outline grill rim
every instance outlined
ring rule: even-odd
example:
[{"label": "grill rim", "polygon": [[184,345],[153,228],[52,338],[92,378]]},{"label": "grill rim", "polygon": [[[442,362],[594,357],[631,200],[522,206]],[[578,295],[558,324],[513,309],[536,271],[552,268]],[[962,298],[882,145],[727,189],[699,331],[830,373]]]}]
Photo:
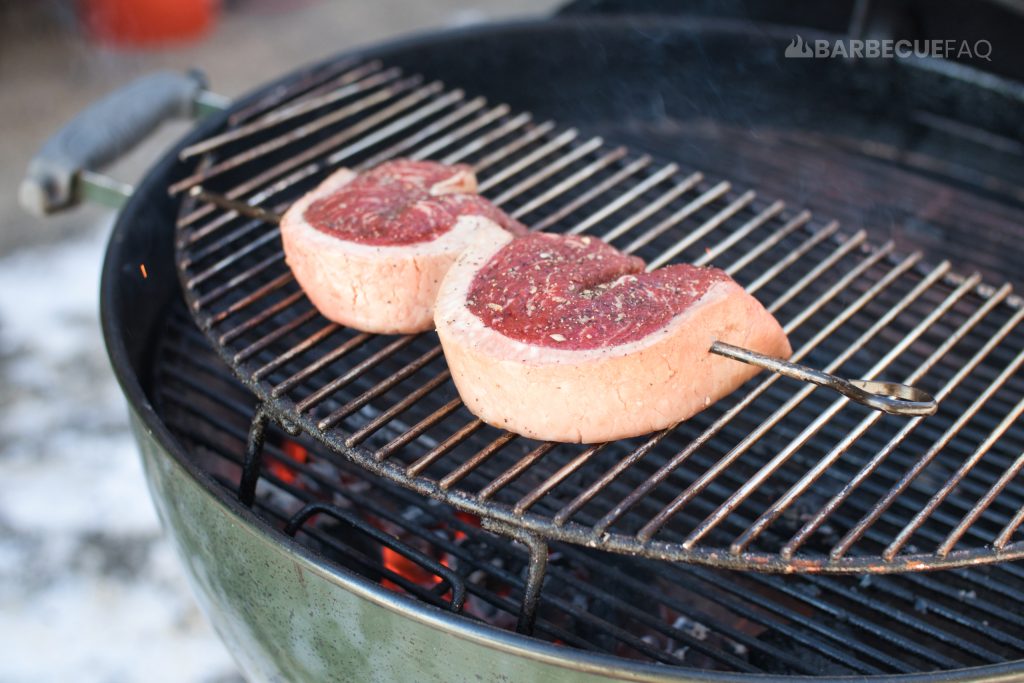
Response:
[{"label": "grill rim", "polygon": [[[446,489],[437,481],[416,474],[410,475],[407,468],[390,459],[378,459],[369,448],[345,443],[348,433],[334,427],[323,428],[311,414],[285,395],[277,395],[264,378],[252,372],[247,361],[239,361],[226,344],[220,344],[213,329],[218,322],[211,309],[200,306],[201,296],[187,286],[188,264],[181,261],[178,274],[195,319],[222,359],[235,371],[236,377],[258,397],[264,409],[278,423],[299,428],[323,444],[377,475],[385,477],[421,494],[446,502],[490,520],[507,533],[515,529],[542,538],[600,548],[617,553],[646,555],[668,561],[679,561],[725,568],[773,572],[804,572],[847,574],[860,572],[887,573],[955,568],[990,562],[1010,561],[1024,557],[1024,540],[997,549],[981,546],[945,553],[900,553],[894,557],[883,559],[881,555],[843,555],[839,559],[827,558],[820,560],[797,555],[787,558],[776,552],[745,551],[734,554],[723,548],[685,547],[683,543],[641,538],[634,534],[611,533],[570,520],[554,524],[549,517],[528,511],[518,512],[451,487]],[[943,281],[960,285],[967,277],[961,274],[950,272],[942,276]],[[1019,296],[1011,293],[1003,303],[1015,308],[1020,306]],[[806,228],[822,229],[826,222],[819,218],[807,222]],[[970,288],[981,296],[984,289],[995,290],[989,282]],[[437,95],[443,96],[457,88],[445,86]],[[797,208],[789,208],[781,215],[790,217]],[[188,250],[181,248],[177,255],[183,258]],[[715,21],[711,24],[720,29],[723,22]],[[194,229],[197,223],[189,223],[188,229]],[[376,52],[365,57],[381,57]],[[551,134],[558,135],[560,127]]]},{"label": "grill rim", "polygon": [[[667,676],[665,667],[636,663],[624,668],[621,659],[561,648],[484,624],[478,624],[386,590],[359,577],[352,578],[346,570],[324,566],[315,554],[294,540],[268,527],[190,460],[152,405],[142,379],[153,365],[154,335],[159,327],[159,317],[171,298],[182,296],[173,276],[173,231],[152,231],[153,225],[141,219],[148,214],[165,224],[173,221],[172,202],[165,192],[169,180],[184,174],[184,167],[176,156],[186,146],[200,141],[225,123],[231,115],[257,103],[275,89],[347,55],[364,60],[411,46],[421,47],[444,44],[450,37],[481,32],[480,26],[426,34],[375,45],[372,49],[348,51],[296,70],[259,87],[232,103],[232,107],[197,124],[150,168],[115,221],[104,256],[100,289],[101,327],[112,369],[126,398],[133,428],[139,441],[151,441],[165,458],[237,523],[269,544],[276,552],[284,552],[344,590],[350,590],[397,614],[437,625],[453,635],[488,645],[506,644],[507,651],[567,667],[576,661],[591,671],[638,680],[640,675],[651,673],[645,680],[696,680],[691,676]],[[1024,671],[1024,659],[1013,662],[939,672],[882,676],[877,680],[933,681],[977,681],[1011,677]],[[504,29],[539,30],[594,21],[590,18],[583,22],[579,19],[535,20],[486,26],[488,33],[500,34]],[[164,292],[131,293],[126,273],[135,273],[141,256],[150,270],[150,282],[163,287]],[[752,676],[700,671],[702,680],[750,681]],[[792,682],[792,676],[758,675],[756,680]],[[831,681],[865,680],[861,677],[822,677],[814,680]],[[173,277],[160,279],[158,267]],[[151,487],[153,473],[146,471]]]}]

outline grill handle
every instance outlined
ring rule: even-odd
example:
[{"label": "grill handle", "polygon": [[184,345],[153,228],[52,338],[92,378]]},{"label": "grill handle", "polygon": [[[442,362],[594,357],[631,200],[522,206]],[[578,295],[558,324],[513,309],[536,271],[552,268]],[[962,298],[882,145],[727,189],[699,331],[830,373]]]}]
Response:
[{"label": "grill handle", "polygon": [[206,77],[194,70],[187,73],[159,72],[137,79],[89,106],[49,139],[31,161],[19,191],[20,204],[29,212],[41,216],[71,207],[88,198],[117,209],[133,188],[94,172],[129,151],[163,122],[172,118],[197,116],[226,106],[227,101],[205,90]]},{"label": "grill handle", "polygon": [[711,345],[710,352],[755,366],[795,379],[832,389],[857,402],[885,413],[908,416],[922,416],[934,414],[937,409],[937,403],[931,395],[919,389],[899,383],[867,380],[848,380],[792,362],[768,356],[722,342],[716,341]]}]

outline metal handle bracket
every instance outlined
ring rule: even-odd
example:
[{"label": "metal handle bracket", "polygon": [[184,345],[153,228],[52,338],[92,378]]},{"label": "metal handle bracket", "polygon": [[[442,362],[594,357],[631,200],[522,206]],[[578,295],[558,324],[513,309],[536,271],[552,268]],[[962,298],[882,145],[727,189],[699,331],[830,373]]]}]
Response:
[{"label": "metal handle bracket", "polygon": [[163,122],[172,118],[198,116],[227,105],[226,100],[205,90],[206,78],[197,71],[186,73],[160,72],[138,79],[89,106],[49,139],[31,161],[19,191],[20,204],[29,212],[41,216],[71,207],[87,198],[108,206],[118,207],[131,191],[131,187],[95,172],[132,149]]}]

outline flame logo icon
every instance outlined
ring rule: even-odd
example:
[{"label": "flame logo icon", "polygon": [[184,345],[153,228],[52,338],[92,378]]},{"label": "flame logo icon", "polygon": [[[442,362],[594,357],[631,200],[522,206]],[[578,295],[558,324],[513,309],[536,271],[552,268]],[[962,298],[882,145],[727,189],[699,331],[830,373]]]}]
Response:
[{"label": "flame logo icon", "polygon": [[801,36],[795,35],[793,39],[786,48],[784,54],[785,58],[813,58],[814,54],[809,44],[804,41]]}]

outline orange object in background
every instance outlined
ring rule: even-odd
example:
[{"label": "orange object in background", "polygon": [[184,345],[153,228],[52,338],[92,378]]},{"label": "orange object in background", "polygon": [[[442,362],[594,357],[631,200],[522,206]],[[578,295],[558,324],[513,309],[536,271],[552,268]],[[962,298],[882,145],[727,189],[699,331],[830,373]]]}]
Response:
[{"label": "orange object in background", "polygon": [[81,17],[90,36],[101,42],[114,45],[143,47],[162,43],[194,39],[202,35],[212,26],[217,14],[217,0],[80,0]]}]

